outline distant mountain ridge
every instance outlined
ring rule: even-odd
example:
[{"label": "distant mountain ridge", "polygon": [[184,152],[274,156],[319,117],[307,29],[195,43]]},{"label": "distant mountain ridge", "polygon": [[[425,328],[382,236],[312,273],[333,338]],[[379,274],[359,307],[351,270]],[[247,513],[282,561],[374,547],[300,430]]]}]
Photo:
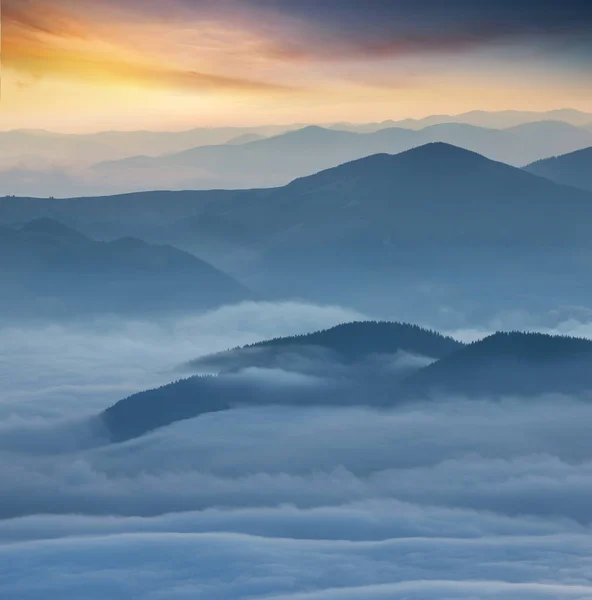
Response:
[{"label": "distant mountain ridge", "polygon": [[290,180],[353,160],[379,153],[397,153],[432,142],[445,142],[480,153],[492,159],[520,167],[538,159],[592,145],[592,133],[564,123],[541,122],[502,131],[482,128],[467,124],[449,123],[433,125],[417,131],[400,128],[386,128],[369,134],[334,130],[313,126],[237,146],[206,146],[155,158],[139,156],[123,160],[98,164],[93,168],[94,172],[122,182],[130,175],[136,177],[136,187],[145,186],[202,189],[206,186],[227,188],[270,187],[287,184]]},{"label": "distant mountain ridge", "polygon": [[43,168],[24,162],[4,170],[4,176],[0,181],[0,194],[55,196],[98,195],[133,192],[145,190],[228,189],[267,188],[285,185],[292,180],[346,162],[378,153],[397,153],[432,142],[445,142],[478,152],[489,158],[517,166],[523,166],[537,160],[583,148],[592,145],[592,131],[562,122],[543,121],[501,130],[481,127],[466,123],[435,123],[416,130],[399,127],[386,127],[373,131],[342,131],[315,126],[309,126],[261,139],[252,138],[258,133],[248,133],[240,137],[209,145],[203,144],[158,154],[150,153],[150,144],[135,154],[116,152],[105,160],[96,160],[80,169],[65,169],[56,164]]},{"label": "distant mountain ridge", "polygon": [[107,240],[125,236],[140,237],[155,243],[175,244],[196,254],[269,297],[297,297],[317,302],[345,301],[362,312],[384,316],[397,290],[396,297],[408,297],[413,306],[436,302],[432,292],[422,291],[427,283],[442,295],[441,304],[462,303],[481,296],[482,300],[469,310],[483,310],[495,300],[497,309],[522,306],[529,311],[533,303],[553,305],[586,301],[588,293],[586,257],[591,250],[592,193],[565,186],[445,143],[432,143],[397,155],[377,154],[297,179],[285,187],[264,190],[160,192],[113,197],[63,200],[0,198],[0,219],[9,225],[41,216],[52,216],[87,234]]},{"label": "distant mountain ridge", "polygon": [[486,128],[503,129],[529,123],[544,121],[562,121],[578,127],[587,127],[592,121],[592,114],[572,109],[558,109],[544,112],[511,110],[501,111],[486,111],[476,110],[454,115],[433,115],[422,118],[384,121],[380,123],[362,124],[341,123],[333,126],[342,129],[349,129],[357,131],[374,131],[387,127],[402,127],[410,129],[420,129],[430,125],[445,123],[464,123]]}]

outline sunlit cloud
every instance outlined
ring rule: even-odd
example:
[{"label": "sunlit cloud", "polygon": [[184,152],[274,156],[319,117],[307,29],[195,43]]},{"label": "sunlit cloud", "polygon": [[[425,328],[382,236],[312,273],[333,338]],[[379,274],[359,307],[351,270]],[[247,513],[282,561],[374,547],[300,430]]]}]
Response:
[{"label": "sunlit cloud", "polygon": [[[549,1],[536,6],[524,1],[491,3],[477,10],[474,3],[462,0],[447,3],[391,1],[358,3],[347,0],[321,2],[242,0],[170,0],[130,0],[124,3],[113,0],[4,0],[4,98],[0,126],[55,126],[97,129],[101,122],[156,127],[204,124],[240,124],[377,120],[475,109],[495,110],[505,108],[544,110],[566,106],[591,110],[588,71],[592,14],[587,3]],[[141,102],[142,110],[130,109]],[[78,103],[71,101],[74,90]]]},{"label": "sunlit cloud", "polygon": [[284,85],[254,80],[244,77],[204,72],[167,61],[167,56],[159,56],[150,51],[151,42],[147,37],[143,49],[125,42],[125,34],[117,28],[111,32],[55,7],[28,2],[24,5],[16,5],[9,2],[4,15],[4,48],[6,68],[34,78],[51,77],[118,85],[133,85],[161,87],[186,91],[215,91],[266,92],[288,89]]}]

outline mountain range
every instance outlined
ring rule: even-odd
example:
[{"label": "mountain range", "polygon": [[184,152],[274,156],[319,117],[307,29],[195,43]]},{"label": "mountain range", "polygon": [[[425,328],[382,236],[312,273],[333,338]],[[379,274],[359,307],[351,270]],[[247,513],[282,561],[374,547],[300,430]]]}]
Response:
[{"label": "mountain range", "polygon": [[159,131],[106,131],[94,133],[72,134],[57,133],[43,130],[25,129],[0,132],[0,167],[4,169],[17,166],[32,168],[46,166],[60,167],[65,166],[76,167],[87,166],[100,161],[127,157],[142,154],[153,156],[176,152],[204,145],[235,143],[245,136],[249,142],[258,137],[272,136],[298,127],[298,125],[285,126],[195,128],[190,130],[173,132]]},{"label": "mountain range", "polygon": [[547,305],[584,300],[590,291],[587,280],[591,249],[592,193],[565,186],[448,144],[433,143],[395,155],[377,154],[298,179],[283,187],[263,190],[160,192],[113,197],[63,200],[0,198],[0,220],[13,225],[43,216],[58,219],[88,235],[107,240],[125,236],[139,237],[154,243],[175,244],[226,271],[249,287],[271,297],[279,295],[333,303],[338,298],[373,314],[381,315],[392,302],[407,299],[416,307],[432,303],[439,293],[442,305],[470,300],[480,310],[497,302],[500,306]]},{"label": "mountain range", "polygon": [[113,441],[124,441],[173,422],[246,404],[355,404],[360,403],[361,391],[372,391],[373,399],[368,402],[388,404],[393,383],[438,357],[446,356],[464,346],[460,342],[414,325],[384,322],[352,322],[304,336],[274,339],[198,359],[182,368],[215,372],[216,376],[201,375],[179,380],[159,388],[135,394],[118,402],[99,415]]},{"label": "mountain range", "polygon": [[409,129],[420,129],[432,125],[444,123],[464,123],[481,127],[496,129],[503,129],[534,122],[547,121],[561,121],[576,126],[589,128],[592,124],[592,114],[572,109],[560,109],[543,112],[510,110],[489,112],[477,110],[455,115],[432,115],[424,118],[397,120],[389,120],[378,123],[362,124],[341,123],[333,125],[334,128],[364,132],[375,131],[388,127],[401,127]]},{"label": "mountain range", "polygon": [[143,156],[119,158],[122,153],[114,152],[109,161],[72,169],[64,168],[54,165],[42,169],[23,163],[4,170],[0,182],[0,194],[55,196],[97,195],[161,189],[174,190],[201,189],[242,189],[282,186],[296,178],[376,153],[397,153],[432,142],[445,142],[480,153],[489,158],[517,166],[522,166],[544,158],[592,146],[592,131],[557,121],[541,121],[515,126],[504,130],[490,129],[462,123],[447,123],[431,125],[419,130],[391,127],[368,133],[336,130],[313,126],[259,139],[247,134],[223,144],[193,147],[182,151],[155,156],[149,155],[150,143],[142,152]]},{"label": "mountain range", "polygon": [[[118,402],[98,416],[113,442],[124,441],[177,421],[196,417],[204,413],[231,409],[236,406],[270,404],[337,406],[364,405],[382,408],[453,394],[470,394],[472,398],[486,397],[499,398],[518,395],[533,398],[548,394],[573,394],[583,398],[592,391],[592,342],[584,339],[519,332],[500,332],[468,345],[415,326],[397,323],[358,322],[341,325],[332,329],[294,338],[281,338],[199,359],[191,364],[195,367],[223,368],[217,376],[196,376],[133,395]],[[432,357],[424,362],[408,362],[405,370],[396,369],[402,353],[412,356],[419,348]]]},{"label": "mountain range", "polygon": [[48,219],[37,219],[20,228],[0,227],[0,281],[3,289],[0,304],[4,318],[27,317],[70,317],[78,314],[99,313],[122,313],[143,314],[152,312],[197,310],[250,298],[250,293],[230,277],[192,255],[170,246],[155,246],[134,238],[123,238],[110,242],[98,242],[54,220]]}]

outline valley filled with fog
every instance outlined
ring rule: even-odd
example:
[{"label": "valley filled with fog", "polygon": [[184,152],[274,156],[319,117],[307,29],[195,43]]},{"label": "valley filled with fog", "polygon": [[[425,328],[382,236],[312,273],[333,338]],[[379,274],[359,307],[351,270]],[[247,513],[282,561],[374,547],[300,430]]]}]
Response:
[{"label": "valley filled with fog", "polygon": [[[544,599],[592,599],[592,437],[592,319],[590,273],[592,262],[591,116],[575,110],[544,113],[477,113],[412,121],[318,127],[216,128],[173,133],[121,132],[63,137],[22,131],[0,134],[0,187],[23,183],[0,202],[0,598],[8,600],[197,600]],[[41,135],[39,162],[56,154],[85,170],[101,158],[93,194],[30,171],[2,166],[2,159]],[[151,156],[133,159],[139,148]],[[192,178],[178,179],[178,167]]]},{"label": "valley filled with fog", "polygon": [[592,2],[581,0],[0,0],[0,600],[592,600]]},{"label": "valley filled with fog", "polygon": [[[147,320],[110,316],[81,321],[4,325],[0,330],[0,481],[0,592],[3,598],[213,598],[334,599],[367,598],[588,598],[592,593],[590,572],[591,538],[592,445],[589,434],[592,406],[590,394],[543,394],[532,397],[441,393],[395,406],[378,405],[365,387],[354,387],[365,371],[354,365],[340,371],[338,358],[306,343],[301,351],[279,339],[273,357],[246,352],[243,357],[216,353],[268,339],[299,335],[372,318],[346,307],[294,302],[246,302],[192,315]],[[236,375],[278,395],[266,405],[239,405],[173,423],[127,441],[112,444],[96,417],[102,410],[130,394],[186,377],[192,368],[214,371],[229,360]],[[500,314],[491,322],[450,330],[438,345],[425,333],[418,343],[454,353],[454,344],[474,342],[500,329],[537,329],[551,334],[590,336],[592,320],[582,309],[568,309],[539,316],[535,327],[525,314]],[[355,363],[388,374],[403,355],[399,352]],[[329,401],[330,387],[347,373],[349,402]],[[436,359],[418,354],[417,348],[405,358],[404,369],[420,370]],[[355,352],[370,352],[374,341],[354,338]],[[298,399],[282,405],[281,396],[288,394]],[[189,362],[214,353],[216,360]]]}]

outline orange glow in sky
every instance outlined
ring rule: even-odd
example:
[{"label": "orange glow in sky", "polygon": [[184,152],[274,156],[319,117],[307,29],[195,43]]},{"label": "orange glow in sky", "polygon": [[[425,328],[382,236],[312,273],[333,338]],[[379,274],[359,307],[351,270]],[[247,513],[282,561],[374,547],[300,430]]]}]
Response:
[{"label": "orange glow in sky", "polygon": [[154,8],[155,1],[126,3],[80,0],[4,0],[2,100],[0,106],[0,129],[37,128],[74,132],[107,129],[181,129],[195,126],[378,121],[391,118],[420,117],[429,114],[454,114],[471,110],[547,110],[566,106],[592,112],[592,82],[576,69],[566,69],[516,41],[489,41],[471,46],[462,39],[443,48],[427,39],[398,42],[396,31],[388,44],[349,46],[347,37],[330,46],[331,38],[312,31],[310,46],[291,39],[308,26],[301,16],[252,13],[240,9],[239,4],[223,0],[216,7],[227,5],[225,11],[211,9],[211,2],[193,3],[203,9],[190,11],[182,0],[170,2],[166,18]]}]

